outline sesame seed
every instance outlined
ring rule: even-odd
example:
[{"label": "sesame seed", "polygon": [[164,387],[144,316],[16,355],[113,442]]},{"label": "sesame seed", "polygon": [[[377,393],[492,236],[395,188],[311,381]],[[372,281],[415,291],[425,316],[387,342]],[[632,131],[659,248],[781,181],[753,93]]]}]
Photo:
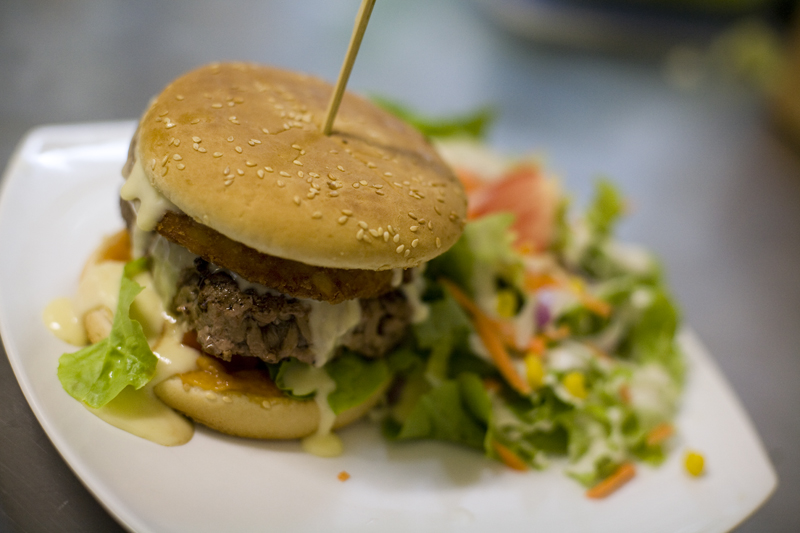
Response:
[{"label": "sesame seed", "polygon": [[291,147],[297,150],[301,150],[301,147],[297,144],[292,144]]},{"label": "sesame seed", "polygon": [[364,236],[364,229],[362,228],[363,229],[359,229],[356,235],[357,240],[361,240]]},{"label": "sesame seed", "polygon": [[[312,183],[311,185],[315,190],[319,190],[320,189],[320,185],[317,183]],[[310,177],[309,180],[311,179]]]},{"label": "sesame seed", "polygon": [[269,130],[266,128],[262,128],[261,131],[266,134],[269,134]]},{"label": "sesame seed", "polygon": [[376,190],[375,193],[381,196],[385,196],[385,193],[384,192],[380,190]]},{"label": "sesame seed", "polygon": [[313,189],[306,195],[308,199],[313,199],[315,196],[315,192]]},{"label": "sesame seed", "polygon": [[233,102],[229,102],[226,104],[230,107],[233,107],[234,105],[234,103]]},{"label": "sesame seed", "polygon": [[405,248],[405,245],[401,244],[396,249],[396,253],[402,253]]},{"label": "sesame seed", "polygon": [[227,165],[223,171],[224,176],[225,175],[228,175],[230,172],[230,167],[228,166]]},{"label": "sesame seed", "polygon": [[198,150],[198,152],[202,153],[206,153],[208,151],[205,148],[201,147],[199,147]]},{"label": "sesame seed", "polygon": [[436,205],[434,205],[434,211],[438,214],[436,215],[441,215],[441,213],[438,206]]},{"label": "sesame seed", "polygon": [[319,178],[320,176],[320,175],[314,172],[309,172],[309,176],[311,176],[313,178]]},{"label": "sesame seed", "polygon": [[435,243],[437,248],[441,248],[441,239],[438,237],[437,236]]},{"label": "sesame seed", "polygon": [[176,139],[178,138],[174,139],[173,143],[176,147],[180,145],[180,139]]},{"label": "sesame seed", "polygon": [[288,172],[284,171],[280,171],[279,174],[282,176],[287,177],[291,177],[291,176]]},{"label": "sesame seed", "polygon": [[317,219],[318,219],[322,217],[322,213],[320,211],[316,211],[312,214],[312,218]]},{"label": "sesame seed", "polygon": [[347,216],[351,216],[353,215],[353,211],[348,209],[344,209],[340,211]]},{"label": "sesame seed", "polygon": [[162,168],[161,175],[164,176],[166,175],[168,171],[168,166],[167,168],[166,166]]},{"label": "sesame seed", "polygon": [[197,151],[199,148],[199,144],[195,142],[194,144],[193,142],[192,148]]},{"label": "sesame seed", "polygon": [[342,165],[338,165],[337,168],[339,171],[344,172],[345,170]]},{"label": "sesame seed", "polygon": [[378,230],[374,229],[370,229],[369,232],[372,236],[377,238],[378,237],[380,236],[380,232]]},{"label": "sesame seed", "polygon": [[339,196],[339,192],[337,191],[330,191],[328,194],[328,196],[333,197],[337,197]]},{"label": "sesame seed", "polygon": [[162,159],[161,163],[163,167],[164,166],[165,166],[168,160],[169,155],[165,155]]},{"label": "sesame seed", "polygon": [[303,163],[301,161],[297,160],[293,160],[293,164],[300,166],[303,166]]},{"label": "sesame seed", "polygon": [[414,225],[409,228],[411,230],[409,231],[416,232],[418,230],[418,226]]},{"label": "sesame seed", "polygon": [[206,391],[205,397],[209,400],[215,400],[217,396],[216,393],[212,392],[213,391],[208,391],[207,393]]},{"label": "sesame seed", "polygon": [[248,144],[251,146],[255,146],[255,141],[254,143],[252,139],[248,141]]},{"label": "sesame seed", "polygon": [[395,233],[391,225],[387,225],[387,228],[390,233],[393,234]]},{"label": "sesame seed", "polygon": [[216,108],[218,109],[223,107],[221,103],[215,103],[211,105],[212,108]]},{"label": "sesame seed", "polygon": [[277,180],[277,182],[276,182],[279,187],[284,187],[285,185],[285,183],[281,180]]},{"label": "sesame seed", "polygon": [[352,184],[353,188],[359,188],[360,186],[361,185],[357,182],[355,182]]},{"label": "sesame seed", "polygon": [[338,154],[338,151],[333,149],[329,151],[329,153],[334,154]]},{"label": "sesame seed", "polygon": [[294,203],[299,206],[301,202],[300,197],[296,195],[293,198]]},{"label": "sesame seed", "polygon": [[416,220],[418,218],[416,214],[412,212],[409,212],[408,215],[411,218]]},{"label": "sesame seed", "polygon": [[174,154],[173,157],[174,160],[178,161],[182,160],[182,156],[178,154]]},{"label": "sesame seed", "polygon": [[152,159],[151,162],[151,170],[154,170],[155,167],[157,162],[156,159]]},{"label": "sesame seed", "polygon": [[234,180],[233,181],[233,178],[226,180],[224,183],[225,186],[228,186],[232,184]]},{"label": "sesame seed", "polygon": [[341,225],[345,224],[347,222],[348,218],[347,216],[342,216],[338,218],[337,222]]},{"label": "sesame seed", "polygon": [[376,168],[376,166],[375,164],[371,162],[367,162],[366,165],[367,167],[372,169]]},{"label": "sesame seed", "polygon": [[237,169],[237,174],[242,175],[244,175],[244,171],[240,169]]},{"label": "sesame seed", "polygon": [[180,101],[184,100],[184,96],[182,95],[176,95],[176,99]]},{"label": "sesame seed", "polygon": [[193,136],[192,139],[193,142],[195,143],[199,143],[203,140],[201,138],[197,136]]},{"label": "sesame seed", "polygon": [[258,177],[260,178],[264,178],[265,174],[265,171],[262,169],[258,169],[257,172]]},{"label": "sesame seed", "polygon": [[268,166],[266,166],[265,169],[266,171],[271,173],[274,172],[273,168]]},{"label": "sesame seed", "polygon": [[[298,177],[303,178],[305,176],[303,171],[298,171],[297,173]],[[310,183],[312,179],[309,175],[308,182]]]},{"label": "sesame seed", "polygon": [[233,136],[229,136],[227,139],[228,142],[232,142],[234,141],[234,137]]},{"label": "sesame seed", "polygon": [[239,124],[239,121],[238,121],[236,116],[231,116],[228,119],[231,123],[235,124]]},{"label": "sesame seed", "polygon": [[176,126],[176,124],[174,123],[167,123],[165,126],[166,129],[169,129]]},{"label": "sesame seed", "polygon": [[384,176],[389,177],[393,177],[393,174],[390,172],[386,172],[385,171]]},{"label": "sesame seed", "polygon": [[393,238],[393,242],[398,243],[400,240],[400,236],[399,234],[395,234]]},{"label": "sesame seed", "polygon": [[367,186],[368,184],[369,183],[365,180],[361,180],[358,182],[362,185]]},{"label": "sesame seed", "polygon": [[177,163],[177,167],[179,170],[183,170],[185,167],[185,165],[183,163],[179,163],[178,165]]},{"label": "sesame seed", "polygon": [[428,221],[427,226],[429,230],[432,230],[432,221]]},{"label": "sesame seed", "polygon": [[359,221],[358,224],[361,228],[366,229],[368,228],[368,224],[364,221]]},{"label": "sesame seed", "polygon": [[215,152],[211,155],[216,158],[221,157],[223,154],[220,152]]},{"label": "sesame seed", "polygon": [[251,143],[252,142],[255,144],[261,144],[263,143],[259,140],[254,138],[255,139],[251,139]]},{"label": "sesame seed", "polygon": [[262,407],[266,409],[270,409],[271,407],[271,405],[269,401],[265,400],[261,403]]},{"label": "sesame seed", "polygon": [[229,396],[223,396],[222,398],[223,402],[230,403],[233,401]]},{"label": "sesame seed", "polygon": [[404,253],[404,257],[408,257],[410,255],[411,251],[410,249],[406,249]]},{"label": "sesame seed", "polygon": [[235,103],[240,104],[244,101],[242,97],[236,96],[238,97],[234,97],[233,100]]},{"label": "sesame seed", "polygon": [[243,150],[240,146],[236,146],[235,149],[236,152],[238,153],[242,153],[243,151]]},{"label": "sesame seed", "polygon": [[388,231],[384,231],[383,236],[385,242],[388,242],[390,237],[390,235]]},{"label": "sesame seed", "polygon": [[159,116],[163,116],[162,117],[168,114],[170,112],[167,110],[165,110],[161,112],[160,111]]},{"label": "sesame seed", "polygon": [[257,165],[257,164],[253,162],[248,160],[247,162],[246,160],[246,166],[251,167],[253,167]]},{"label": "sesame seed", "polygon": [[411,242],[411,246],[414,248],[416,248],[417,247],[419,243],[419,239],[415,239]]}]

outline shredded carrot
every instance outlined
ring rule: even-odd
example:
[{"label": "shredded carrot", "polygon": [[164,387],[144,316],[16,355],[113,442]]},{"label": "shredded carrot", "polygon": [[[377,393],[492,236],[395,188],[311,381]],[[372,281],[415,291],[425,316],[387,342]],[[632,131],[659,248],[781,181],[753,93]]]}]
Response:
[{"label": "shredded carrot", "polygon": [[562,285],[564,283],[550,274],[526,273],[523,281],[525,289],[531,291],[535,291],[545,287]]},{"label": "shredded carrot", "polygon": [[483,384],[484,388],[488,391],[495,392],[499,392],[502,386],[501,383],[494,379],[489,377],[483,379]]},{"label": "shredded carrot", "polygon": [[351,477],[349,473],[345,471],[342,471],[338,474],[337,478],[342,482],[347,481]]},{"label": "shredded carrot", "polygon": [[592,312],[601,317],[606,318],[611,314],[611,306],[606,302],[586,293],[581,293],[579,296],[582,305]]},{"label": "shredded carrot", "polygon": [[565,325],[562,325],[558,327],[559,328],[546,330],[543,335],[546,340],[553,341],[562,340],[570,336],[571,332],[569,327]]},{"label": "shredded carrot", "polygon": [[506,446],[493,439],[492,444],[495,451],[505,465],[517,471],[524,471],[528,470],[528,466],[522,459]]},{"label": "shredded carrot", "polygon": [[528,351],[540,356],[543,355],[546,349],[546,344],[545,339],[541,336],[538,335],[532,338],[528,346]]},{"label": "shredded carrot", "polygon": [[586,492],[586,497],[594,499],[599,499],[604,498],[610,495],[629,481],[635,476],[635,468],[634,464],[630,462],[626,462],[621,465],[609,476],[598,483]]},{"label": "shredded carrot", "polygon": [[517,371],[503,343],[501,334],[495,322],[490,318],[458,287],[453,283],[445,279],[439,281],[448,289],[459,304],[472,315],[473,323],[478,334],[498,369],[510,386],[524,395],[531,394],[531,387],[523,377]]},{"label": "shredded carrot", "polygon": [[624,384],[619,387],[619,393],[620,397],[625,404],[631,404],[631,395],[629,385]]},{"label": "shredded carrot", "polygon": [[659,444],[667,439],[674,434],[674,427],[670,424],[665,422],[659,424],[648,433],[646,437],[646,444],[649,446],[653,446]]}]

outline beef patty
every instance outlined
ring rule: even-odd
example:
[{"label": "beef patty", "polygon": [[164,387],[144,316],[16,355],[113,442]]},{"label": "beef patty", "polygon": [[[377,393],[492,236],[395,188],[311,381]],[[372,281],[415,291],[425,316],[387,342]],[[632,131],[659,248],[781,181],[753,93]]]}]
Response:
[{"label": "beef patty", "polygon": [[[197,332],[197,340],[205,352],[227,361],[235,355],[258,358],[271,364],[293,356],[306,363],[314,363],[313,340],[309,324],[311,306],[298,299],[279,293],[258,294],[254,289],[242,290],[229,274],[198,258],[194,267],[183,272],[173,304],[180,319]],[[411,317],[411,309],[402,291],[394,290],[377,297],[360,299],[361,320],[341,341],[341,345],[368,357],[380,357],[397,344],[405,333]]]}]

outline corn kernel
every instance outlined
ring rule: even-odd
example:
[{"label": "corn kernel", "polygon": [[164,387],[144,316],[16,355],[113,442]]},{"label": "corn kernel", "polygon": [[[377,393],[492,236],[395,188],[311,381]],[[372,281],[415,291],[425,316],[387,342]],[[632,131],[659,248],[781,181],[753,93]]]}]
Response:
[{"label": "corn kernel", "polygon": [[524,363],[525,361],[526,377],[527,381],[531,388],[535,390],[541,387],[543,383],[545,373],[541,358],[531,351],[525,356]]},{"label": "corn kernel", "polygon": [[698,477],[702,475],[704,470],[704,457],[702,454],[695,452],[687,452],[685,459],[685,467],[689,474],[695,477]]},{"label": "corn kernel", "polygon": [[572,396],[581,399],[585,399],[588,395],[585,384],[585,378],[582,373],[575,371],[567,374],[563,379],[563,385]]},{"label": "corn kernel", "polygon": [[515,316],[517,308],[517,301],[516,296],[513,291],[504,289],[499,291],[497,294],[497,302],[496,304],[498,315],[503,318],[511,318]]}]

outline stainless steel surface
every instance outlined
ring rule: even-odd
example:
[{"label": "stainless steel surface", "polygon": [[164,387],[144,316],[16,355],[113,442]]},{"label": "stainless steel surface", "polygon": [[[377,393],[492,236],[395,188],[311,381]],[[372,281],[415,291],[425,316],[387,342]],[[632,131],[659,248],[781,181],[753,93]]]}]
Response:
[{"label": "stainless steel surface", "polygon": [[[665,80],[662,63],[543,48],[508,36],[468,3],[453,0],[378,2],[349,85],[354,90],[391,96],[430,113],[458,112],[491,102],[501,114],[490,140],[500,148],[514,151],[539,150],[579,201],[585,199],[594,175],[611,175],[630,197],[635,210],[622,229],[623,235],[659,252],[686,319],[706,343],[752,417],[780,476],[779,488],[771,500],[738,530],[742,532],[800,531],[800,352],[800,156],[782,143],[771,131],[759,96],[732,82],[713,78],[692,92],[679,91]],[[211,60],[239,59],[258,61],[308,71],[334,81],[346,48],[359,0],[260,0],[158,2],[6,0],[0,6],[0,163],[3,167],[26,130],[45,123],[107,120],[137,117],[153,94],[177,74]],[[68,469],[42,431],[21,394],[5,356],[0,356],[0,531],[112,531],[119,528]]]}]

